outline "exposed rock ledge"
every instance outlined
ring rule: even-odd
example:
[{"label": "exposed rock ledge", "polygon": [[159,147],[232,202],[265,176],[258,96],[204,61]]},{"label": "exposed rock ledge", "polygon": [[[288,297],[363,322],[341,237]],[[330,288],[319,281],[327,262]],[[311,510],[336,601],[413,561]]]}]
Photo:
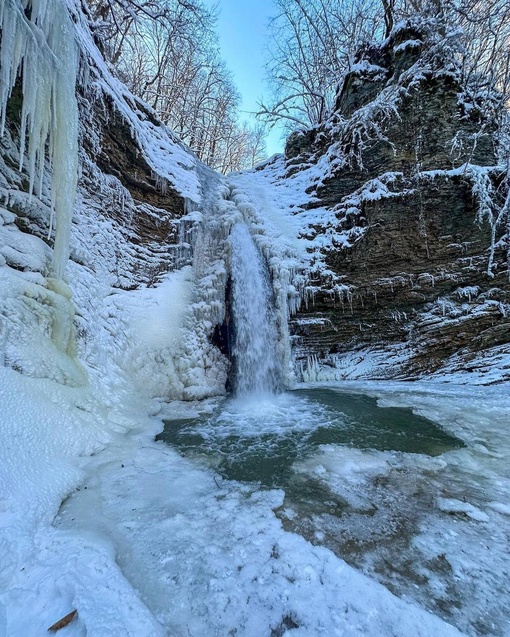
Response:
[{"label": "exposed rock ledge", "polygon": [[[348,378],[418,378],[440,370],[478,372],[478,380],[485,383],[483,360],[497,355],[503,378],[510,378],[510,293],[505,236],[497,229],[492,266],[490,229],[480,210],[483,189],[497,188],[502,178],[496,157],[494,129],[477,103],[466,103],[458,76],[445,59],[427,57],[430,46],[428,35],[408,25],[378,48],[362,51],[339,92],[335,111],[326,126],[290,136],[285,150],[289,174],[319,162],[330,167],[313,188],[313,207],[325,206],[336,209],[336,233],[351,236],[350,244],[335,244],[324,254],[331,276],[315,279],[316,295],[291,321],[295,353],[307,379]],[[377,123],[378,131],[366,127],[367,116]],[[364,137],[361,144],[355,142],[358,133]]]}]

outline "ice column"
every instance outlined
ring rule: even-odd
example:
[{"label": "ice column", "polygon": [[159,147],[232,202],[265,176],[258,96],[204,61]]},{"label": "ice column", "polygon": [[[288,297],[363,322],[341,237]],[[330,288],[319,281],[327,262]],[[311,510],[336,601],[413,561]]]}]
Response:
[{"label": "ice column", "polygon": [[236,393],[241,394],[274,392],[280,390],[282,381],[281,367],[278,358],[277,331],[272,298],[272,293],[268,269],[251,236],[245,223],[237,223],[233,228],[230,236],[232,292],[232,310],[234,326],[233,345],[232,349],[234,364]]},{"label": "ice column", "polygon": [[23,101],[21,116],[20,159],[20,170],[25,162],[30,182],[30,193],[36,185],[40,193],[45,163],[45,148],[48,141],[51,172],[52,216],[50,223],[50,234],[55,216],[55,233],[52,275],[61,279],[69,254],[69,242],[73,207],[77,181],[78,159],[78,112],[75,92],[78,60],[78,53],[73,26],[66,6],[62,0],[1,0],[0,5],[0,25],[1,35],[0,58],[0,136],[4,131],[7,104],[21,69]]}]

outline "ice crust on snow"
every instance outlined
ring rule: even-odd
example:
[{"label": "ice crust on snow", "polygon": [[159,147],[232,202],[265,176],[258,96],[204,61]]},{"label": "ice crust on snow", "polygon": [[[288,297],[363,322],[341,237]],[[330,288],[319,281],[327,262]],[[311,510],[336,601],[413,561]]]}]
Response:
[{"label": "ice crust on snow", "polygon": [[[115,406],[101,395],[101,387],[70,388],[46,379],[38,380],[3,367],[0,371],[1,428],[0,517],[0,627],[5,635],[45,635],[48,627],[75,607],[79,608],[79,617],[67,630],[68,635],[114,635],[118,637],[162,634],[161,629],[115,563],[115,550],[109,538],[85,537],[57,530],[51,525],[63,499],[72,492],[83,479],[87,456],[99,451],[111,442],[116,430],[121,431],[134,426],[137,419],[128,419],[119,414],[118,418],[124,425],[115,424]],[[143,422],[143,414],[139,413],[138,423]],[[126,395],[122,400],[127,404],[130,397]]]},{"label": "ice crust on snow", "polygon": [[476,507],[467,502],[465,502],[452,498],[438,498],[437,503],[440,510],[447,513],[458,514],[463,514],[472,519],[481,522],[488,522],[490,518],[488,515]]}]

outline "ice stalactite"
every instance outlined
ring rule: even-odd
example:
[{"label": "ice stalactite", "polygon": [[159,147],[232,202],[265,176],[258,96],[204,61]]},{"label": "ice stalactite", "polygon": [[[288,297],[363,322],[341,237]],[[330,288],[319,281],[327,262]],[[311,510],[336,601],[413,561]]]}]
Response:
[{"label": "ice stalactite", "polygon": [[0,58],[0,135],[5,131],[7,105],[19,76],[21,75],[22,104],[20,142],[20,170],[25,166],[29,177],[30,192],[41,193],[46,160],[45,151],[48,142],[49,162],[51,170],[52,216],[49,223],[49,231],[51,235],[54,215],[55,219],[54,249],[51,276],[61,279],[69,254],[69,242],[73,207],[77,181],[78,161],[78,111],[75,93],[78,61],[78,53],[73,26],[66,7],[62,0],[4,0],[0,5],[0,27],[1,35]]},{"label": "ice stalactite", "polygon": [[234,205],[224,199],[225,189],[220,176],[203,165],[197,165],[197,172],[201,185],[202,195],[200,204],[193,204],[189,199],[186,203],[186,216],[181,219],[183,232],[182,243],[188,245],[184,249],[191,258],[191,276],[193,282],[189,307],[180,336],[180,345],[173,354],[173,364],[177,381],[169,386],[168,393],[171,397],[186,400],[202,399],[224,393],[228,370],[227,358],[214,343],[215,328],[225,321],[225,290],[227,279],[227,241]]},{"label": "ice stalactite", "polygon": [[268,268],[256,246],[245,223],[238,223],[233,227],[230,237],[231,254],[232,306],[234,325],[233,354],[235,370],[235,387],[238,394],[274,392],[281,388],[282,380],[281,366],[277,354],[278,337],[273,307],[272,292]]}]

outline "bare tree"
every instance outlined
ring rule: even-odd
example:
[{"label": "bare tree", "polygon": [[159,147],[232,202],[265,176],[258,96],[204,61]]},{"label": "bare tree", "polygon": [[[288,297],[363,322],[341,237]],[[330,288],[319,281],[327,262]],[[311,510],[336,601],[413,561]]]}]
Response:
[{"label": "bare tree", "polygon": [[353,54],[361,45],[375,38],[388,38],[398,21],[409,19],[426,23],[436,29],[438,37],[451,42],[451,33],[457,29],[459,43],[452,61],[461,68],[463,86],[477,99],[499,96],[492,105],[487,101],[484,108],[499,108],[508,102],[510,79],[510,2],[505,0],[276,0],[278,13],[271,23],[270,46],[270,58],[267,68],[272,90],[272,102],[261,104],[258,115],[271,125],[284,121],[288,129],[311,126],[321,122],[331,110],[339,81],[352,68]]},{"label": "bare tree", "polygon": [[[215,30],[216,11],[207,9],[201,0],[90,0],[90,10],[96,35],[103,40],[103,48],[121,78],[133,92],[151,105],[165,123],[174,130],[204,162],[224,172],[246,167],[248,141],[253,136],[237,119],[240,97],[229,72],[219,56],[217,37]],[[233,150],[236,143],[242,148]]]},{"label": "bare tree", "polygon": [[353,61],[352,54],[362,41],[371,39],[380,31],[383,20],[383,11],[379,0],[275,0],[278,12],[270,25],[270,59],[266,67],[270,81],[273,97],[272,103],[262,103],[258,114],[270,125],[284,121],[289,129],[299,126],[308,126],[321,122],[333,105],[338,81],[344,72],[350,68]]},{"label": "bare tree", "polygon": [[384,11],[385,33],[385,38],[387,38],[390,34],[393,29],[394,23],[395,0],[382,0],[383,7]]}]

